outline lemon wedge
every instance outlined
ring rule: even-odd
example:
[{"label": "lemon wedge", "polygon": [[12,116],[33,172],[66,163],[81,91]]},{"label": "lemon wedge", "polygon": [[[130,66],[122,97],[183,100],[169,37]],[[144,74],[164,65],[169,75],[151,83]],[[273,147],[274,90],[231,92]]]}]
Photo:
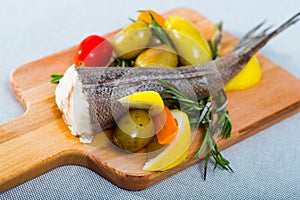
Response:
[{"label": "lemon wedge", "polygon": [[225,85],[225,90],[227,91],[242,90],[247,89],[255,85],[261,80],[262,74],[261,68],[258,60],[256,56],[253,56],[242,70],[231,80]]},{"label": "lemon wedge", "polygon": [[163,111],[164,109],[164,103],[159,93],[158,93],[154,91],[145,91],[141,92],[137,92],[125,97],[118,99],[118,100],[124,107],[128,108],[145,109],[149,109],[149,112],[151,115],[155,115]]},{"label": "lemon wedge", "polygon": [[178,124],[178,132],[176,137],[174,141],[166,146],[160,153],[153,158],[147,161],[144,166],[142,170],[149,171],[164,171],[168,169],[172,168],[178,165],[184,161],[187,158],[189,151],[191,139],[191,130],[189,121],[188,116],[184,113],[178,110],[171,111],[171,112]]}]

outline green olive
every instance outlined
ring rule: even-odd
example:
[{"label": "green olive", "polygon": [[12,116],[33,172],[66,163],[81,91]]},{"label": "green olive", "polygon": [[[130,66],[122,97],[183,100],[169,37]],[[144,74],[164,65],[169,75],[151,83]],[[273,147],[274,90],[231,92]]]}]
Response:
[{"label": "green olive", "polygon": [[167,32],[175,47],[179,56],[180,56],[180,60],[183,65],[192,65],[201,64],[207,62],[211,60],[211,57],[204,47],[199,44],[193,39],[182,34],[175,30],[168,30]]},{"label": "green olive", "polygon": [[172,48],[167,45],[159,45],[159,46],[151,48],[148,49],[142,52],[137,58],[135,64],[138,67],[176,67],[178,64],[178,57],[176,53]]},{"label": "green olive", "polygon": [[134,22],[125,28],[113,37],[111,42],[115,53],[116,53],[117,57],[119,57],[122,59],[130,59],[134,58],[145,49],[152,35],[152,33],[150,29],[145,22]]},{"label": "green olive", "polygon": [[113,137],[113,142],[119,147],[127,151],[136,152],[140,150],[144,147],[151,141],[155,134],[155,128],[153,123],[147,111],[143,110],[131,110],[130,112],[121,117],[122,118],[118,121],[118,125],[114,132]]}]

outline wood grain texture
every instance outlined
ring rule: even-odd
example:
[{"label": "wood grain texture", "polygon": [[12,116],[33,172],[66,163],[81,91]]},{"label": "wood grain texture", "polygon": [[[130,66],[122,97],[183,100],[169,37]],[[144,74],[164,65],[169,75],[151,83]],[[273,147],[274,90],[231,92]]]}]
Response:
[{"label": "wood grain texture", "polygon": [[[19,67],[12,73],[10,78],[11,86],[15,96],[22,105],[26,111],[24,115],[0,126],[0,193],[59,166],[71,164],[84,166],[91,169],[120,187],[129,190],[140,190],[148,187],[198,162],[200,159],[191,158],[201,142],[201,134],[197,133],[193,141],[188,159],[180,165],[164,172],[144,172],[142,167],[146,159],[144,154],[127,154],[116,150],[108,141],[104,134],[98,134],[91,145],[83,145],[78,138],[72,136],[55,104],[54,90],[56,86],[50,83],[50,74],[63,73],[72,63],[74,46],[65,50]],[[258,55],[263,71],[263,79],[258,85],[247,90],[228,93],[229,103],[228,107],[233,123],[233,130],[231,139],[218,141],[220,149],[226,148],[283,119],[300,110],[300,80],[296,78],[262,55]],[[214,30],[214,24],[191,9],[181,8],[167,12],[164,16],[181,15],[192,21],[204,34],[207,38],[211,36]],[[222,44],[222,55],[229,53],[237,42],[236,38],[225,32]]]}]

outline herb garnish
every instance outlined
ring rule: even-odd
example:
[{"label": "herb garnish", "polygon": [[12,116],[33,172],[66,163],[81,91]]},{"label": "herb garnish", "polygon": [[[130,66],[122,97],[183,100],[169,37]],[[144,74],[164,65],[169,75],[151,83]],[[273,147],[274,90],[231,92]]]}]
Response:
[{"label": "herb garnish", "polygon": [[115,66],[118,67],[134,67],[135,63],[135,60],[127,60],[119,58],[113,63],[117,63],[116,64]]},{"label": "herb garnish", "polygon": [[216,30],[214,34],[209,40],[208,42],[212,53],[212,59],[214,60],[219,58],[220,56],[221,43],[222,35],[222,22],[218,23],[220,24],[216,24]]},{"label": "herb garnish", "polygon": [[[164,80],[159,81],[167,88],[160,93],[166,105],[172,109],[178,109],[186,113],[189,117],[191,128],[196,129],[201,127],[205,127],[205,136],[203,142],[200,147],[198,151],[195,153],[194,158],[198,157],[204,149],[208,149],[209,151],[205,157],[204,180],[206,179],[206,173],[208,164],[209,152],[213,157],[215,161],[215,165],[214,170],[218,165],[227,170],[233,171],[229,164],[229,161],[225,159],[219,151],[216,143],[213,137],[219,130],[220,126],[222,128],[217,138],[225,139],[230,137],[232,126],[228,113],[226,109],[226,105],[227,101],[224,102],[225,106],[221,106],[216,113],[212,108],[212,98],[210,97],[202,99],[198,101],[193,100],[189,98],[184,94],[176,88],[176,86],[169,82]],[[217,118],[215,122],[213,119],[213,114],[217,114]]]},{"label": "herb garnish", "polygon": [[58,84],[60,80],[63,76],[62,74],[52,74],[51,77],[52,78],[50,82],[54,84]]},{"label": "herb garnish", "polygon": [[167,33],[163,27],[159,24],[151,12],[143,10],[139,10],[138,12],[147,12],[151,18],[152,22],[150,23],[148,23],[144,21],[152,31],[155,36],[159,38],[162,42],[162,43],[167,45],[173,48],[174,48],[173,44],[170,39]]}]

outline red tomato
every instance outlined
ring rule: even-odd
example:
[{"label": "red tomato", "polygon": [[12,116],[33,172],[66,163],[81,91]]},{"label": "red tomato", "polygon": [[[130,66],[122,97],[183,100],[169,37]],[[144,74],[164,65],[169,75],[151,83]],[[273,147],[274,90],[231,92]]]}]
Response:
[{"label": "red tomato", "polygon": [[111,57],[112,53],[112,46],[108,40],[103,37],[96,35],[91,35],[82,40],[82,41],[76,49],[74,55],[74,64],[77,66],[82,66],[95,67],[104,66],[107,64]]}]

